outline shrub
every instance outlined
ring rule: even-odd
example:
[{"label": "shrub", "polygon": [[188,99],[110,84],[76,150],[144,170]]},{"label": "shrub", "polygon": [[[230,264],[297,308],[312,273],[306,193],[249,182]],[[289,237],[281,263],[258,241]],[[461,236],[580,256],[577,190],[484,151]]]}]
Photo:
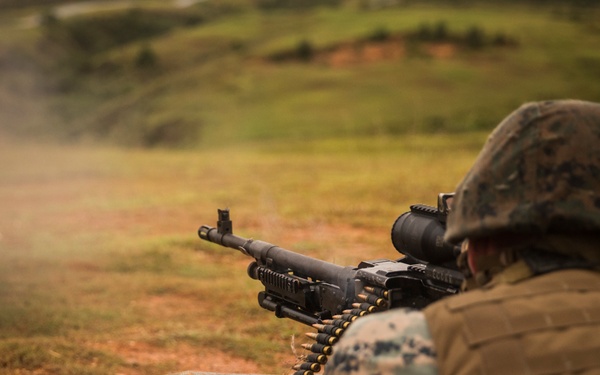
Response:
[{"label": "shrub", "polygon": [[54,27],[59,24],[59,20],[55,13],[52,10],[48,9],[41,14],[40,19],[40,24],[44,27]]},{"label": "shrub", "polygon": [[141,68],[148,68],[156,66],[158,59],[156,54],[154,50],[148,45],[143,45],[139,51],[136,57],[135,62],[136,67]]},{"label": "shrub", "polygon": [[378,42],[384,41],[390,38],[390,33],[388,29],[382,26],[383,27],[380,27],[375,30],[369,35],[368,40]]},{"label": "shrub", "polygon": [[417,38],[421,40],[431,40],[433,37],[433,32],[430,25],[427,23],[422,23],[418,28],[416,35]]},{"label": "shrub", "polygon": [[513,37],[509,36],[502,32],[497,32],[492,39],[492,44],[496,46],[513,46],[517,45],[517,41]]},{"label": "shrub", "polygon": [[309,61],[313,58],[314,54],[314,49],[311,42],[307,40],[303,39],[305,40],[300,41],[297,46],[296,49],[296,54],[298,58],[299,59],[303,61]]},{"label": "shrub", "polygon": [[448,39],[449,34],[447,25],[445,21],[439,21],[436,25],[433,32],[433,39],[436,41],[443,41],[447,39]]},{"label": "shrub", "polygon": [[471,26],[467,31],[465,37],[465,42],[468,47],[473,49],[477,49],[482,48],[485,44],[485,37],[483,29],[477,26]]},{"label": "shrub", "polygon": [[46,27],[46,34],[49,39],[69,47],[73,50],[89,53],[95,53],[136,41],[145,40],[165,33],[177,27],[188,27],[203,22],[203,18],[199,13],[193,12],[186,13],[175,11],[166,11],[131,9],[123,12],[104,14],[96,14],[89,16],[75,17],[55,23],[49,15],[44,22],[57,27]]}]

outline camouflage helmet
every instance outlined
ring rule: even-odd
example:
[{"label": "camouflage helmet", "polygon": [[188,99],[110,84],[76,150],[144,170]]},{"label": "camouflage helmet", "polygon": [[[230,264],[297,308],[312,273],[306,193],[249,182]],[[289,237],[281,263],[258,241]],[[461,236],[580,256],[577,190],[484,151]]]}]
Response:
[{"label": "camouflage helmet", "polygon": [[469,238],[487,237],[507,233],[542,235],[571,234],[600,235],[600,104],[571,100],[527,103],[507,117],[491,134],[471,169],[457,188],[451,213],[448,219],[445,239],[454,242]]}]

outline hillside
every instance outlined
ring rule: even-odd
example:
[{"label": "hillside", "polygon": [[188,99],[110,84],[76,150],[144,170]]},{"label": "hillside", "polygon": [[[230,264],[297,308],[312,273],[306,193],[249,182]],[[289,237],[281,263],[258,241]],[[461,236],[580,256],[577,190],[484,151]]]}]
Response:
[{"label": "hillside", "polygon": [[[4,78],[0,84],[0,123],[4,131],[23,136],[77,141],[90,140],[136,146],[190,147],[257,140],[296,140],[335,137],[364,137],[439,132],[465,132],[491,129],[500,118],[524,101],[571,97],[600,101],[600,87],[589,83],[600,79],[600,28],[593,22],[596,9],[582,11],[556,3],[543,9],[521,5],[464,5],[457,7],[432,3],[408,3],[380,8],[371,6],[375,1],[331,1],[329,6],[310,6],[305,9],[273,6],[278,2],[229,0],[217,2],[206,1],[181,9],[172,3],[136,2],[133,8],[60,18],[49,8],[21,8],[2,13],[0,63]],[[23,30],[15,20],[40,11],[41,26]]]}]

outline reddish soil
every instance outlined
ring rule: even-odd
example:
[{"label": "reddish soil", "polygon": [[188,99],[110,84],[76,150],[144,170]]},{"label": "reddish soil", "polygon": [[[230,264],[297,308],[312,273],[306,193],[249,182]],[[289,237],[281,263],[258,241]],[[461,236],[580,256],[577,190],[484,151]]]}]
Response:
[{"label": "reddish soil", "polygon": [[[335,68],[365,64],[372,64],[380,61],[393,60],[399,60],[407,57],[407,42],[401,37],[395,37],[382,41],[367,41],[343,43],[327,48],[315,51],[312,58],[313,62],[327,65]],[[456,55],[458,48],[456,44],[448,42],[422,42],[419,48],[420,53],[435,59],[446,59],[451,58]],[[294,60],[293,53],[282,60]]]},{"label": "reddish soil", "polygon": [[244,373],[248,374],[260,372],[258,364],[232,356],[217,350],[204,348],[199,349],[185,343],[180,343],[167,348],[154,346],[147,343],[136,341],[124,341],[110,340],[106,342],[93,344],[93,348],[113,353],[126,360],[127,366],[119,370],[116,374],[129,375],[145,374],[142,366],[155,365],[170,363],[182,371],[194,371],[229,373]]},{"label": "reddish soil", "polygon": [[405,56],[405,47],[403,42],[396,40],[392,40],[384,42],[353,44],[344,44],[327,51],[320,52],[314,60],[321,62],[334,67],[341,67],[365,63],[372,63],[383,60],[399,59]]}]

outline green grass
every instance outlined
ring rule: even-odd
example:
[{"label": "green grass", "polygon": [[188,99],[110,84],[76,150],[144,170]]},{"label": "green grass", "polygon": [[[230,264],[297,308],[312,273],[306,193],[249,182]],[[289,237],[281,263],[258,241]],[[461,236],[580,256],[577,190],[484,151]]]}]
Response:
[{"label": "green grass", "polygon": [[[565,98],[600,100],[599,87],[588,83],[599,78],[597,49],[600,33],[593,23],[593,13],[577,22],[550,8],[545,11],[517,5],[450,7],[437,4],[404,6],[368,12],[350,4],[339,8],[319,8],[304,12],[277,11],[264,13],[247,7],[242,11],[224,14],[200,25],[175,27],[165,34],[122,45],[85,57],[87,72],[74,73],[69,67],[81,63],[80,58],[64,59],[59,70],[49,75],[42,70],[34,74],[27,67],[41,61],[53,72],[52,59],[60,51],[46,52],[30,48],[23,59],[30,62],[14,70],[0,92],[6,104],[4,125],[25,136],[41,135],[72,139],[103,139],[112,143],[142,146],[193,147],[268,139],[288,141],[329,137],[346,137],[490,130],[504,115],[526,101]],[[424,23],[433,25],[443,21],[452,35],[463,36],[473,25],[481,28],[489,38],[499,32],[517,40],[517,46],[483,48],[474,52],[459,46],[448,58],[437,58],[414,52],[409,45],[404,57],[334,67],[322,62],[269,62],[270,54],[295,49],[300,41],[307,40],[317,49],[364,39],[380,28],[402,34],[414,32]],[[157,67],[145,69],[136,68],[135,61],[143,46],[149,47],[157,57]],[[30,35],[22,44],[40,45],[36,31],[29,31]],[[15,94],[14,86],[21,87],[28,100]],[[9,62],[14,54],[4,56]]]},{"label": "green grass", "polygon": [[250,260],[238,252],[201,242],[195,233],[200,224],[215,225],[217,208],[230,207],[236,233],[266,241],[341,265],[355,265],[362,259],[398,256],[389,242],[389,229],[395,218],[415,202],[434,204],[438,191],[451,191],[482,145],[484,134],[465,136],[448,136],[359,139],[332,139],[310,142],[265,142],[205,151],[124,150],[76,146],[60,147],[34,143],[2,142],[0,157],[8,166],[0,171],[0,199],[4,204],[0,218],[1,248],[0,277],[0,373],[28,372],[45,373],[100,373],[157,374],[181,370],[286,372],[295,359],[289,347],[294,334],[297,348],[307,327],[277,318],[257,305],[256,296],[261,284],[247,277],[246,267]]},{"label": "green grass", "polygon": [[[34,372],[40,368],[46,368],[49,373],[74,374],[104,374],[108,371],[117,371],[120,360],[116,357],[100,351],[86,350],[63,339],[43,339],[33,342],[18,339],[0,342],[0,351],[2,355],[0,362],[0,373],[10,374],[12,370],[19,369],[25,372]],[[104,364],[112,363],[113,365],[104,365],[98,366],[99,363]]]}]

